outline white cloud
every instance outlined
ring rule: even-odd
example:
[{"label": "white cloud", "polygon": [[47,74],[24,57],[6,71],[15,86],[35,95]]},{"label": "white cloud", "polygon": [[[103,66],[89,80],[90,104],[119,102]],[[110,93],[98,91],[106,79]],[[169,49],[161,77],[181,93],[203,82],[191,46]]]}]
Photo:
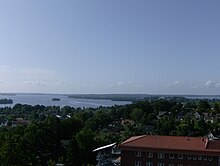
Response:
[{"label": "white cloud", "polygon": [[27,81],[23,82],[27,85],[32,86],[43,86],[47,85],[45,82],[38,80],[34,81]]},{"label": "white cloud", "polygon": [[184,84],[180,81],[179,80],[175,81],[166,85],[165,87],[170,88],[177,87],[178,86],[182,86]]},{"label": "white cloud", "polygon": [[191,89],[198,89],[200,86],[197,84],[193,84],[195,85],[191,86]]},{"label": "white cloud", "polygon": [[61,86],[65,85],[65,82],[63,81],[58,81],[57,80],[56,85]]},{"label": "white cloud", "polygon": [[123,81],[119,81],[114,83],[113,83],[108,86],[109,88],[114,89],[121,90],[123,89],[128,91],[135,90],[139,90],[145,87],[141,84],[139,84],[133,81],[121,82]]},{"label": "white cloud", "polygon": [[112,88],[116,88],[121,87],[125,85],[123,82],[119,81],[118,82],[110,84],[109,87]]},{"label": "white cloud", "polygon": [[213,80],[208,80],[207,82],[206,80],[205,86],[209,88],[219,88],[220,86],[220,82],[212,81]]},{"label": "white cloud", "polygon": [[180,84],[180,81],[176,81],[172,84],[176,85]]},{"label": "white cloud", "polygon": [[[75,91],[77,86],[76,87],[76,83],[68,83],[63,76],[52,70],[45,69],[41,68],[18,68],[7,66],[0,66],[0,91],[5,92],[43,92],[47,93],[47,92],[51,93],[51,92],[55,93],[56,92],[61,93]],[[80,86],[78,86],[78,89],[80,89]]]}]

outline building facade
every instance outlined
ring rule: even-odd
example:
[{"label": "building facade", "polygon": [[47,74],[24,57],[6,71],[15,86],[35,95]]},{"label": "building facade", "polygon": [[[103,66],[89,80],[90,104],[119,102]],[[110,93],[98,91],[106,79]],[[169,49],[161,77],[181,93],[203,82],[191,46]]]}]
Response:
[{"label": "building facade", "polygon": [[220,140],[214,140],[202,137],[189,137],[167,136],[149,136],[145,135],[143,136],[132,137],[124,142],[120,145],[121,153],[121,165],[124,166],[220,166]]}]

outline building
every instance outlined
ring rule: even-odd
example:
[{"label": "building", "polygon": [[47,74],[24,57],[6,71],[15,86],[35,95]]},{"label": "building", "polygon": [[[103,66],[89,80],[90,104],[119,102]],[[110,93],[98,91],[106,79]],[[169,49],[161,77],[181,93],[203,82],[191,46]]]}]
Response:
[{"label": "building", "polygon": [[125,141],[120,145],[121,153],[121,166],[220,166],[220,140],[218,140],[214,137],[206,138],[208,137],[193,137],[171,136],[160,136],[145,135],[141,136],[132,137]]},{"label": "building", "polygon": [[120,156],[121,152],[120,151],[117,147],[116,143],[112,143],[114,144],[111,144],[97,148],[98,149],[93,150],[93,152],[97,152],[96,161],[97,159],[97,165],[95,166],[119,166],[120,164]]}]

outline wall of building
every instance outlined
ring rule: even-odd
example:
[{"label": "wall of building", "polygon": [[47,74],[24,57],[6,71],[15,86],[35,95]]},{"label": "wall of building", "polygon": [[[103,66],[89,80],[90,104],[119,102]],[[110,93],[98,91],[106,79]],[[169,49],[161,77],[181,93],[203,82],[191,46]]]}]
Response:
[{"label": "wall of building", "polygon": [[[172,159],[170,158],[169,153],[164,153],[164,158],[158,158],[158,154],[157,152],[153,152],[153,157],[147,157],[147,152],[140,151],[137,154],[137,151],[130,151],[122,150],[121,155],[121,165],[124,166],[135,166],[135,162],[138,161],[142,162],[141,163],[141,166],[146,166],[147,161],[148,162],[152,162],[153,166],[157,166],[158,163],[163,163],[164,165],[165,166],[169,166],[169,164],[173,164],[173,166],[214,166],[218,166],[218,157],[212,156],[201,156],[189,154],[185,154],[183,155],[183,159],[179,159],[178,156],[178,154],[174,154],[174,158]],[[141,156],[139,156],[137,155],[141,152]]]}]

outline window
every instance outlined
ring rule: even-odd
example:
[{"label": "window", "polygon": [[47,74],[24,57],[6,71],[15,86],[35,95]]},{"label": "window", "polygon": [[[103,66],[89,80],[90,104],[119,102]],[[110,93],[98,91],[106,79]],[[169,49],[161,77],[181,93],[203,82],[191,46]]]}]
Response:
[{"label": "window", "polygon": [[207,160],[207,156],[203,156],[203,160]]},{"label": "window", "polygon": [[212,156],[208,156],[208,160],[211,161],[212,161]]},{"label": "window", "polygon": [[192,158],[192,156],[190,155],[188,155],[188,159],[191,160]]},{"label": "window", "polygon": [[181,154],[179,154],[178,157],[178,159],[183,159],[183,155]]},{"label": "window", "polygon": [[135,166],[141,166],[142,165],[141,161],[135,161]]},{"label": "window", "polygon": [[146,166],[153,166],[153,162],[146,162]]},{"label": "window", "polygon": [[198,157],[198,160],[202,160],[202,156],[200,154]]},{"label": "window", "polygon": [[169,158],[172,159],[174,159],[174,154],[169,154]]},{"label": "window", "polygon": [[195,154],[193,157],[193,160],[196,160],[197,158],[197,156]]},{"label": "window", "polygon": [[151,152],[147,152],[146,155],[148,158],[152,158],[153,157],[153,153]]},{"label": "window", "polygon": [[165,158],[165,154],[163,153],[158,153],[158,158]]},{"label": "window", "polygon": [[164,163],[158,163],[157,166],[164,166]]},{"label": "window", "polygon": [[140,151],[136,151],[135,154],[135,156],[140,157],[141,157],[141,152]]}]

